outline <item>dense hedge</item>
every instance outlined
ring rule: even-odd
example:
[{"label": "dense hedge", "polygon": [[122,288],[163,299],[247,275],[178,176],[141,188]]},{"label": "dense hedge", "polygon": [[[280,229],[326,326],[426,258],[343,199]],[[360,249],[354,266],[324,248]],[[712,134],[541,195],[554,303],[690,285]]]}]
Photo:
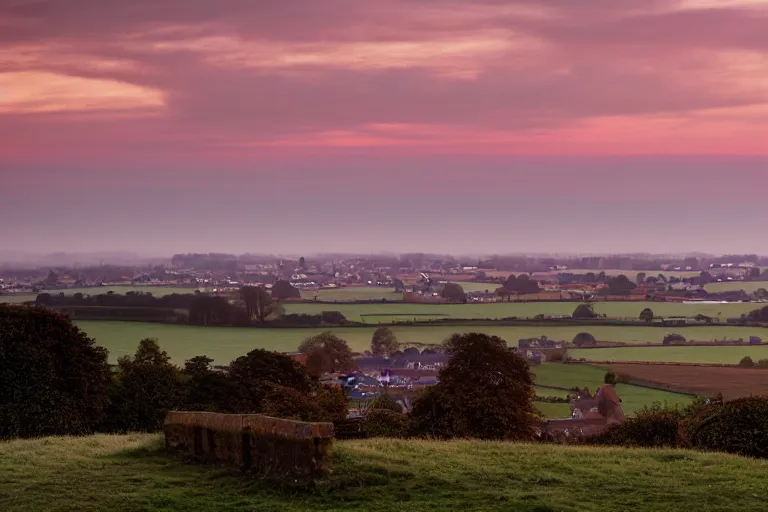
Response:
[{"label": "dense hedge", "polygon": [[362,427],[363,431],[367,437],[380,437],[403,438],[408,436],[411,430],[411,421],[409,416],[405,414],[386,409],[373,409],[362,419]]},{"label": "dense hedge", "polygon": [[677,411],[667,410],[639,413],[636,417],[630,418],[620,424],[612,426],[603,432],[586,440],[587,444],[604,445],[614,445],[632,447],[677,447],[681,444],[679,439],[678,428],[681,415]]},{"label": "dense hedge", "polygon": [[701,408],[688,418],[681,422],[679,432],[685,446],[705,450],[722,451],[741,455],[764,458],[768,457],[768,397],[746,397],[722,403],[715,403]]}]

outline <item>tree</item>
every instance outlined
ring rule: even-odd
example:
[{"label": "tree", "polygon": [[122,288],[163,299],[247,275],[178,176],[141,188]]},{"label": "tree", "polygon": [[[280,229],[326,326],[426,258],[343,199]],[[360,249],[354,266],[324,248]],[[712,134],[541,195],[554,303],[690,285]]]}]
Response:
[{"label": "tree", "polygon": [[389,356],[399,349],[399,344],[395,335],[392,330],[387,327],[382,326],[382,327],[377,328],[372,337],[371,346],[371,354],[378,356]]},{"label": "tree", "polygon": [[272,298],[281,300],[285,299],[300,298],[301,296],[299,289],[295,288],[289,281],[283,280],[278,280],[273,286],[271,292]]},{"label": "tree", "polygon": [[604,377],[604,383],[607,385],[615,386],[617,384],[618,380],[616,374],[612,371],[607,371]]},{"label": "tree", "polygon": [[749,269],[748,269],[745,276],[745,279],[750,280],[758,280],[761,276],[761,271],[759,267],[753,267]]},{"label": "tree", "polygon": [[239,291],[239,298],[245,310],[248,319],[251,320],[255,318],[262,323],[279,317],[283,312],[282,306],[275,302],[263,286],[244,286]]},{"label": "tree", "polygon": [[541,291],[537,281],[533,280],[526,274],[521,274],[518,276],[510,275],[504,285],[504,289],[520,294],[533,294],[538,293]]},{"label": "tree", "polygon": [[654,314],[652,310],[650,308],[646,308],[641,311],[641,312],[639,316],[639,319],[647,322],[652,322],[654,318]]},{"label": "tree", "polygon": [[752,368],[756,365],[755,364],[753,360],[750,356],[746,356],[742,358],[738,364],[739,367],[744,368]]},{"label": "tree", "polygon": [[584,332],[576,334],[571,343],[577,347],[594,346],[596,345],[596,339],[589,333]]},{"label": "tree", "polygon": [[0,438],[85,434],[93,431],[97,423],[103,419],[108,397],[109,370],[106,350],[100,347],[65,316],[47,309],[5,305],[0,305]]},{"label": "tree", "polygon": [[436,435],[440,437],[467,437],[487,439],[531,440],[540,420],[533,404],[534,394],[533,375],[527,362],[515,352],[508,350],[505,341],[498,337],[477,333],[453,335],[447,344],[451,358],[448,364],[439,374],[439,382],[423,397],[417,399],[412,414],[418,432],[424,435]]},{"label": "tree", "polygon": [[301,269],[305,269],[305,259],[302,255],[299,260],[299,268]]},{"label": "tree", "polygon": [[321,375],[325,373],[333,373],[350,370],[354,365],[352,359],[352,353],[348,346],[347,342],[329,331],[306,338],[300,345],[298,351],[307,354],[306,367],[310,374],[315,375]]},{"label": "tree", "polygon": [[461,286],[457,283],[449,283],[451,282],[445,284],[441,294],[443,298],[452,302],[459,302],[466,303],[467,299],[466,294]]},{"label": "tree", "polygon": [[638,285],[643,285],[647,276],[646,273],[642,272],[639,272],[636,276],[636,284]]},{"label": "tree", "polygon": [[608,286],[608,294],[613,295],[629,295],[637,286],[636,284],[631,282],[626,276],[622,274],[610,280]]},{"label": "tree", "polygon": [[597,318],[597,315],[592,304],[581,304],[575,309],[572,315],[573,318],[582,319],[590,319]]},{"label": "tree", "polygon": [[267,396],[275,390],[274,385],[293,389],[307,395],[314,389],[312,380],[305,367],[286,355],[261,349],[256,349],[230,363],[228,371],[229,378],[233,380],[237,389],[236,396],[233,397],[235,413],[259,413],[264,410]]},{"label": "tree", "polygon": [[222,325],[242,323],[247,321],[244,310],[229,303],[225,298],[199,294],[191,301],[188,311],[188,319],[190,323],[203,326],[216,325]]},{"label": "tree", "polygon": [[663,345],[677,344],[686,343],[686,338],[679,334],[673,333],[664,337],[662,341]]},{"label": "tree", "polygon": [[103,429],[117,432],[138,431],[154,432],[161,429],[167,411],[181,408],[184,396],[180,370],[170,362],[170,358],[166,352],[160,349],[157,340],[148,338],[140,341],[134,356],[124,356],[118,359],[118,366],[110,391],[110,402],[106,419]]},{"label": "tree", "polygon": [[237,393],[236,383],[223,371],[214,370],[212,366],[213,360],[205,356],[197,356],[185,362],[183,374],[186,379],[183,402],[183,409],[193,411],[203,411],[227,413],[235,412],[234,398]]}]

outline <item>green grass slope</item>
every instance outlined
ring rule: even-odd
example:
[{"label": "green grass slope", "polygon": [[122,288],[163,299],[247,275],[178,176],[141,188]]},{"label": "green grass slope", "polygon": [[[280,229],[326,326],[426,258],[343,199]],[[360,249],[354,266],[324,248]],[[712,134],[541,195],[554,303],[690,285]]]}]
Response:
[{"label": "green grass slope", "polygon": [[465,441],[443,442],[375,440],[336,443],[332,475],[312,488],[293,486],[280,488],[261,479],[243,476],[228,470],[185,463],[162,453],[162,439],[158,435],[98,436],[80,438],[51,438],[0,443],[0,509],[6,512],[77,511],[245,511],[404,511],[464,510],[483,511],[600,511],[610,510],[655,511],[764,511],[768,506],[764,476],[768,470],[768,462],[730,456],[689,452],[590,448]]}]

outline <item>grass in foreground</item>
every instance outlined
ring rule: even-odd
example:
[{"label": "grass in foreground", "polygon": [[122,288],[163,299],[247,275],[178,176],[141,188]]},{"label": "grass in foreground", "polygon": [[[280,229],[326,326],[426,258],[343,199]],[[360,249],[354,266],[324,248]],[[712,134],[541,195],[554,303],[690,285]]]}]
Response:
[{"label": "grass in foreground", "polygon": [[717,454],[671,451],[611,449],[465,441],[443,442],[376,440],[336,442],[332,475],[312,489],[295,486],[280,488],[263,480],[227,470],[185,463],[162,453],[162,439],[158,435],[96,436],[82,438],[51,438],[0,443],[0,509],[9,512],[63,511],[68,510],[126,512],[158,510],[255,511],[422,511],[445,510],[502,511],[601,511],[610,510],[655,511],[764,511],[768,506],[764,477],[768,462]]}]

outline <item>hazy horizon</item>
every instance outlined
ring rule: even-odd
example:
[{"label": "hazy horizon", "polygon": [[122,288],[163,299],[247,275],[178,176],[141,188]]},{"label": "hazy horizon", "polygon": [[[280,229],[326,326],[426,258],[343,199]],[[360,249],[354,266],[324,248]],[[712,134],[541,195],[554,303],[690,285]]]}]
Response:
[{"label": "hazy horizon", "polygon": [[749,0],[629,0],[621,2],[546,0],[437,0],[428,3],[403,0],[382,3],[272,1],[137,0],[133,2],[73,0],[67,2],[17,1],[0,5],[0,215],[2,248],[26,253],[124,251],[163,256],[181,252],[278,253],[342,252],[525,253],[768,253],[764,219],[768,218],[768,145],[763,140],[768,132],[768,2]]}]

